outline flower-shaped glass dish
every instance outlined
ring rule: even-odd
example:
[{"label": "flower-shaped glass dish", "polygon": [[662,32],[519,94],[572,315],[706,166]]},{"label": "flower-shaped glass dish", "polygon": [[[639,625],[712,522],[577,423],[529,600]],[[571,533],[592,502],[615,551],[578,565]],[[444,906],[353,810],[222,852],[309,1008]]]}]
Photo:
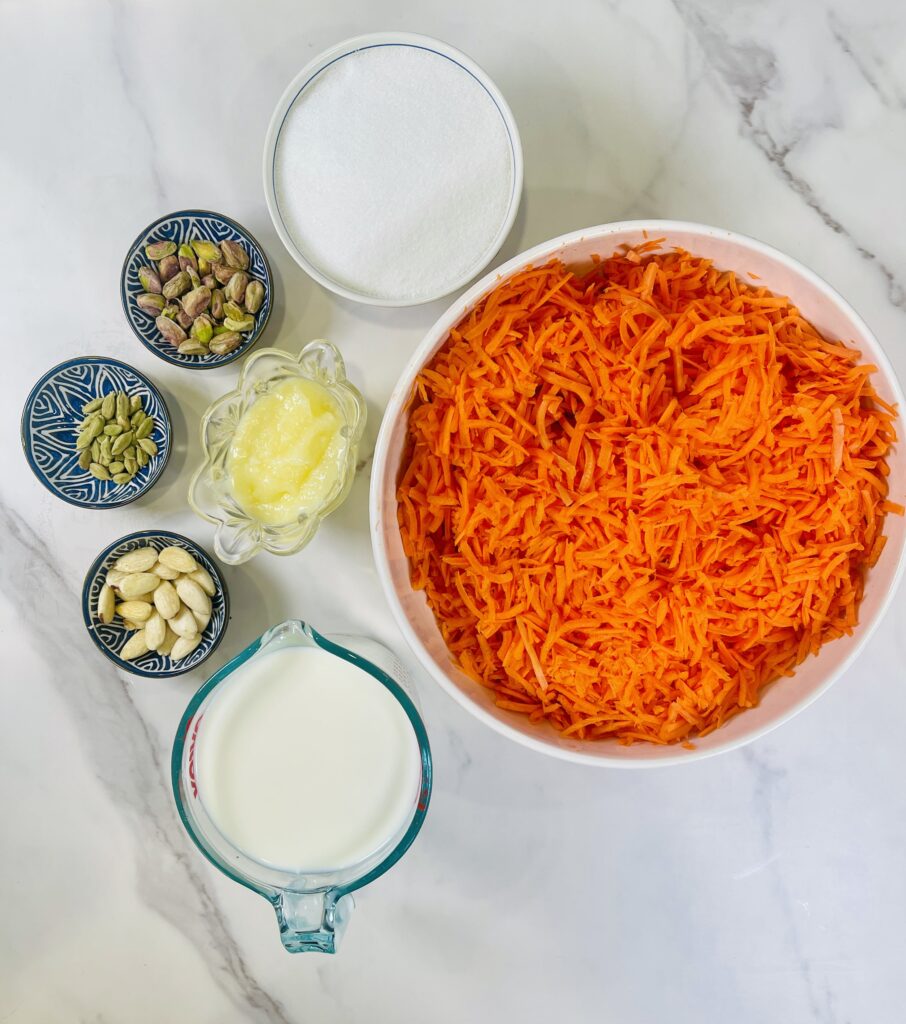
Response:
[{"label": "flower-shaped glass dish", "polygon": [[[244,355],[259,338],[267,325],[273,301],[273,283],[270,267],[263,249],[247,229],[227,216],[204,210],[183,210],[163,216],[144,229],[132,243],[123,264],[121,276],[121,300],[126,317],[134,333],[147,348],[164,361],[190,369],[210,369],[230,363]],[[149,266],[144,247],[152,242],[171,241],[178,245],[198,238],[216,243],[231,241],[239,243],[249,256],[248,275],[264,284],[264,299],[255,317],[255,328],[244,336],[242,343],[232,352],[219,356],[210,353],[204,356],[184,355],[162,337],[153,317],[138,307],[137,298],[145,291],[138,277],[140,268]]]},{"label": "flower-shaped glass dish", "polygon": [[[241,564],[262,550],[281,555],[295,554],[311,540],[324,518],[340,505],[349,492],[355,475],[358,444],[363,433],[366,417],[366,406],[361,394],[348,382],[342,357],[336,347],[326,341],[316,340],[307,344],[297,356],[274,349],[262,349],[251,356],[244,364],[237,389],[221,397],[208,408],[201,421],[201,436],[204,460],[190,482],[188,500],[194,512],[217,526],[214,546],[217,557],[229,564]],[[288,523],[276,526],[260,522],[245,511],[231,494],[231,478],[228,461],[233,438],[241,419],[254,402],[291,377],[306,379],[322,385],[334,399],[343,422],[341,433],[344,440],[336,482],[321,504]]]}]

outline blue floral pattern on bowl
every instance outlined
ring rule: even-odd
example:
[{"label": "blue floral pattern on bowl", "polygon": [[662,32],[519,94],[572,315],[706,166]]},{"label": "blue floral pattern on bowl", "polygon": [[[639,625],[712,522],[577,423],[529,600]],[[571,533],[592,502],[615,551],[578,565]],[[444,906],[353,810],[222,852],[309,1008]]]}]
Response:
[{"label": "blue floral pattern on bowl", "polygon": [[[162,678],[180,675],[197,667],[215,651],[224,635],[229,618],[229,597],[226,585],[216,564],[201,547],[181,534],[165,531],[140,531],[120,538],[102,551],[87,572],[82,591],[82,608],[85,625],[93,641],[104,654],[119,667],[133,674],[153,678]],[[120,556],[141,547],[152,546],[159,550],[172,545],[183,547],[209,572],[217,587],[217,593],[211,598],[212,608],[211,618],[199,644],[186,658],[174,662],[169,656],[152,651],[132,661],[125,661],[117,655],[132,634],[117,618],[110,624],[103,624],[96,617],[97,601],[108,571]]]},{"label": "blue floral pattern on bowl", "polygon": [[[26,458],[39,481],[56,496],[73,505],[94,509],[116,508],[135,500],[153,486],[164,470],[171,451],[171,421],[164,399],[150,380],[134,368],[117,360],[99,357],[83,357],[66,361],[49,370],[34,386],[25,404],[21,424],[21,439]],[[128,483],[120,484],[96,479],[79,466],[75,445],[83,415],[82,406],[112,391],[121,391],[141,396],[144,410],[154,419],[154,429],[150,436],[159,451]]]},{"label": "blue floral pattern on bowl", "polygon": [[[269,264],[261,246],[245,228],[224,215],[202,210],[183,210],[160,218],[147,227],[133,242],[124,261],[121,277],[121,300],[126,317],[133,331],[142,343],[158,357],[172,364],[192,369],[209,369],[227,364],[243,356],[263,333],[269,318],[273,299],[273,282]],[[245,248],[250,258],[249,274],[264,284],[264,300],[256,315],[256,326],[234,351],[222,356],[212,354],[197,356],[180,354],[176,347],[163,339],[152,316],[140,309],[135,299],[145,291],[138,278],[139,268],[150,265],[144,251],[148,243],[166,240],[181,244],[193,239],[201,239],[219,243],[226,240],[236,241]]]}]

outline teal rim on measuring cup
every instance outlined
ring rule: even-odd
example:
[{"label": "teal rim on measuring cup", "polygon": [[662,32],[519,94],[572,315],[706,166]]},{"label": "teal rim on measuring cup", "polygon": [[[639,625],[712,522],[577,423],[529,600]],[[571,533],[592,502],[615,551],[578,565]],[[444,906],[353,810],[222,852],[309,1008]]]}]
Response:
[{"label": "teal rim on measuring cup", "polygon": [[[284,947],[291,952],[335,952],[354,904],[352,893],[385,873],[403,856],[421,829],[429,805],[432,782],[432,761],[427,734],[404,670],[389,650],[375,641],[360,637],[325,637],[301,620],[288,620],[265,632],[210,678],[191,699],[180,721],[172,752],[171,773],[175,802],[184,827],[203,855],[224,874],[267,899],[275,910]],[[420,777],[409,817],[379,848],[356,864],[334,870],[296,871],[267,864],[248,855],[217,827],[199,793],[196,752],[199,728],[205,713],[231,675],[252,659],[286,647],[316,648],[360,669],[377,681],[400,705],[411,726],[417,743]],[[301,750],[299,771],[330,771],[330,764],[308,765]]]}]

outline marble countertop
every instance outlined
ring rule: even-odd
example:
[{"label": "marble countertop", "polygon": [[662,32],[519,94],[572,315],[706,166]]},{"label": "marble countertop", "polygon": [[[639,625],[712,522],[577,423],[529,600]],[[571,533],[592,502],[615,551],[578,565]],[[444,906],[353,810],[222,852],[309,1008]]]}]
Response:
[{"label": "marble countertop", "polygon": [[[184,504],[201,410],[235,380],[235,367],[196,375],[159,362],[131,336],[118,302],[119,262],[136,231],[160,213],[193,205],[229,212],[259,236],[273,260],[280,296],[267,339],[291,350],[320,335],[339,343],[370,404],[369,452],[384,404],[406,357],[446,303],[394,312],[340,302],[309,280],[284,253],[266,215],[259,172],[266,121],[285,84],[316,52],[347,36],[386,28],[430,33],[466,51],[492,75],[511,104],[525,142],[524,206],[500,259],[563,231],[605,221],[649,216],[698,220],[750,233],[798,257],[835,285],[867,319],[906,381],[906,240],[899,229],[906,153],[906,15],[893,0],[797,2],[573,0],[568,6],[525,0],[271,2],[38,3],[0,0],[3,143],[0,147],[0,278],[4,303],[0,504],[0,1022],[273,1022],[614,1022],[618,1024],[902,1021],[901,972],[906,955],[906,743],[906,590],[851,671],[805,714],[747,749],[685,767],[626,773],[563,764],[511,744],[476,722],[416,671],[437,768],[432,810],[417,844],[395,869],[363,892],[338,957],[285,955],[268,905],[208,867],[180,829],[168,785],[168,752],[178,717],[205,672],[156,683],[120,675],[88,642],[77,597],[89,561],[113,537],[150,525],[180,530],[209,545],[211,531]],[[37,485],[18,449],[18,415],[31,383],[53,363],[84,352],[122,357],[152,376],[170,399],[177,447],[165,477],[144,501],[112,513],[70,509]],[[268,556],[228,572],[234,621],[212,664],[221,664],[267,626],[293,615],[324,629],[369,634],[406,653],[380,592],[368,543],[367,472],[305,553],[285,562]]]}]

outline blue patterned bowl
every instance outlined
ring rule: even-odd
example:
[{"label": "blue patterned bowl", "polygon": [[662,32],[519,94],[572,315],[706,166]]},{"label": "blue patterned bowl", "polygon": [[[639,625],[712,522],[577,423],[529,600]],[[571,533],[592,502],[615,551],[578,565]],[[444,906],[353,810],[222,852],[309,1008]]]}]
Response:
[{"label": "blue patterned bowl", "polygon": [[[132,329],[141,342],[158,357],[174,365],[192,369],[209,369],[228,364],[244,355],[263,333],[269,318],[273,300],[273,282],[269,264],[261,246],[245,228],[226,216],[205,210],[183,210],[163,216],[151,224],[134,240],[124,260],[121,277],[121,300],[126,317]],[[138,278],[139,269],[150,264],[143,251],[148,243],[167,240],[180,244],[194,239],[209,240],[218,243],[227,240],[236,241],[245,247],[250,257],[249,274],[264,284],[264,301],[256,316],[256,326],[234,352],[221,356],[210,354],[203,356],[183,355],[161,336],[153,318],[138,307],[136,299],[144,290]]]},{"label": "blue patterned bowl", "polygon": [[[131,673],[148,678],[162,678],[176,676],[195,669],[216,650],[225,632],[230,615],[229,597],[226,585],[218,567],[205,551],[187,537],[174,532],[149,530],[136,532],[123,537],[111,544],[100,553],[87,572],[82,589],[82,604],[83,618],[89,634],[98,648],[119,667]],[[159,550],[172,545],[183,547],[209,572],[217,587],[217,593],[211,598],[212,608],[211,620],[203,633],[201,642],[187,657],[177,662],[154,651],[132,661],[124,661],[118,654],[131,634],[118,620],[108,625],[102,624],[95,616],[97,601],[108,570],[120,556],[139,547],[152,546]]]},{"label": "blue patterned bowl", "polygon": [[[35,385],[27,399],[21,419],[21,440],[28,463],[39,481],[56,496],[73,505],[94,509],[116,508],[135,500],[151,488],[163,472],[171,452],[171,421],[164,399],[150,380],[134,368],[117,360],[100,357],[83,357],[66,361],[48,371]],[[154,418],[155,424],[151,437],[158,447],[158,454],[126,484],[97,480],[79,466],[75,445],[83,415],[82,406],[97,397],[116,390],[140,395],[146,412]]]}]

